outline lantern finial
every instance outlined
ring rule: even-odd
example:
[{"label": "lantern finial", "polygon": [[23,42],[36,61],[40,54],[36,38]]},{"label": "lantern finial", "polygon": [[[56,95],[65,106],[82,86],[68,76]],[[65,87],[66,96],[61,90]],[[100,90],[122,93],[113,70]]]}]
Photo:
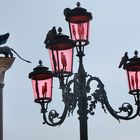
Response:
[{"label": "lantern finial", "polygon": [[77,7],[80,7],[80,2],[77,2]]},{"label": "lantern finial", "polygon": [[42,60],[39,60],[39,65],[42,66]]},{"label": "lantern finial", "polygon": [[134,55],[134,58],[136,58],[138,57],[138,51],[136,49],[134,52],[135,57]]},{"label": "lantern finial", "polygon": [[59,33],[57,34],[61,34],[62,30],[61,26],[60,28],[59,26],[58,31]]}]

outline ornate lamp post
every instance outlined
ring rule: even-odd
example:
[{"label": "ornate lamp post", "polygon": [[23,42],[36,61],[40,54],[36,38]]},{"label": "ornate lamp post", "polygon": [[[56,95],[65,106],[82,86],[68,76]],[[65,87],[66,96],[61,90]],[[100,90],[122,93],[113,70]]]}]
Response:
[{"label": "ornate lamp post", "polygon": [[[126,71],[128,76],[128,81],[130,90],[129,93],[133,95],[135,99],[136,110],[135,114],[133,111],[133,107],[128,103],[123,103],[117,112],[114,110],[109,103],[104,86],[102,82],[98,77],[94,77],[86,73],[83,65],[84,49],[89,43],[88,39],[89,35],[89,22],[92,18],[92,14],[85,9],[80,7],[80,3],[78,1],[77,6],[75,9],[65,8],[64,13],[65,17],[69,24],[71,39],[67,36],[62,34],[62,30],[60,27],[58,30],[58,34],[54,26],[48,33],[45,41],[46,47],[49,51],[52,68],[52,74],[50,71],[48,77],[48,70],[42,71],[43,67],[41,63],[34,71],[29,74],[29,78],[33,80],[33,88],[35,96],[35,102],[40,103],[41,105],[41,112],[43,115],[44,124],[49,124],[47,125],[54,126],[61,125],[65,119],[68,114],[69,116],[71,112],[72,114],[77,105],[79,110],[77,112],[79,116],[80,132],[80,140],[88,140],[88,124],[87,126],[88,115],[94,115],[94,110],[98,102],[100,103],[104,112],[108,111],[112,116],[118,120],[122,119],[125,120],[129,120],[134,118],[140,115],[140,70],[140,59],[136,50],[135,52],[135,56],[129,59],[126,51],[119,66],[119,68],[123,67]],[[51,82],[45,82],[46,84],[41,84],[41,90],[39,84],[42,80],[44,81],[49,79],[53,77],[54,78],[58,78],[60,82],[60,88],[62,91],[62,100],[64,103],[64,110],[61,116],[54,110],[48,111],[48,105],[52,99],[46,100],[46,96],[52,91],[52,87]],[[72,75],[73,53],[73,49],[75,46],[78,55],[76,55],[79,59],[79,63],[78,72]],[[97,81],[97,88],[95,91],[91,91],[91,85],[92,81]],[[47,89],[44,97],[44,85],[48,88]],[[43,75],[41,74],[45,75],[45,80]]]}]

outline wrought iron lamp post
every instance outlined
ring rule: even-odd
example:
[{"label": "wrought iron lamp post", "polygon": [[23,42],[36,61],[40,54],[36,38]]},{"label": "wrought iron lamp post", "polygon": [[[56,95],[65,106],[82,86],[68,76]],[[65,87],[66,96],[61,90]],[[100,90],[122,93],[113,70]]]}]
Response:
[{"label": "wrought iron lamp post", "polygon": [[[29,73],[29,77],[32,81],[33,89],[34,91],[35,101],[41,105],[41,112],[43,115],[44,124],[49,124],[47,125],[54,126],[61,125],[65,119],[68,114],[69,116],[71,112],[72,114],[77,105],[79,110],[77,112],[79,116],[80,128],[80,140],[88,140],[88,127],[87,125],[88,115],[94,115],[94,110],[96,107],[96,105],[99,101],[105,113],[107,110],[112,116],[118,120],[122,119],[125,120],[129,120],[134,118],[140,115],[140,59],[136,50],[135,52],[135,56],[129,59],[126,52],[119,66],[121,68],[123,65],[123,69],[126,70],[128,77],[128,81],[130,89],[129,93],[134,96],[136,108],[136,112],[134,113],[132,105],[128,103],[123,103],[117,112],[114,110],[109,103],[104,86],[102,82],[98,77],[94,77],[90,75],[85,71],[83,63],[83,57],[85,56],[84,51],[85,47],[89,44],[88,36],[89,38],[89,23],[92,18],[92,14],[85,9],[81,7],[79,1],[75,9],[65,8],[64,13],[65,17],[69,24],[71,39],[67,36],[63,34],[61,28],[58,29],[58,34],[54,26],[48,33],[45,41],[46,47],[49,51],[52,68],[52,72],[47,70],[49,69],[43,66],[41,60],[38,67],[34,68],[33,72]],[[61,116],[54,110],[48,111],[48,105],[52,99],[52,84],[53,78],[58,78],[60,83],[60,88],[62,91],[62,99],[64,103],[64,110]],[[73,74],[72,70],[73,64],[73,53],[75,47],[78,55],[76,55],[79,59],[79,65],[77,73]],[[97,81],[97,88],[95,91],[91,91],[91,85],[92,81]]]}]

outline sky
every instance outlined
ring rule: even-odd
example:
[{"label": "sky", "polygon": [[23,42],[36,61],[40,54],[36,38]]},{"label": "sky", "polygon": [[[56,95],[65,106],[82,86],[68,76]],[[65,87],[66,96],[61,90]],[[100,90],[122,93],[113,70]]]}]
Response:
[{"label": "sky", "polygon": [[[11,68],[7,71],[5,76],[4,99],[4,113],[4,140],[39,140],[37,139],[46,140],[53,140],[60,139],[75,140],[79,139],[79,124],[76,109],[73,116],[67,117],[63,124],[58,127],[52,127],[42,124],[42,115],[40,112],[40,106],[34,102],[33,93],[30,79],[28,79],[28,75],[34,67],[38,65],[38,60],[42,60],[44,65],[51,69],[48,52],[45,48],[44,43],[43,43],[47,32],[54,26],[63,28],[63,33],[69,35],[68,23],[66,22],[63,14],[63,10],[68,7],[73,9],[76,5],[77,1],[73,0],[62,0],[58,1],[54,0],[9,0],[0,0],[0,35],[9,32],[10,36],[6,45],[9,46],[15,50],[24,58],[33,62],[30,65],[22,61],[15,55],[16,59]],[[113,108],[117,110],[124,102],[128,102],[135,106],[134,103],[134,98],[128,94],[128,89],[126,73],[123,69],[118,69],[119,63],[126,50],[131,58],[135,50],[140,51],[140,17],[140,1],[138,0],[79,0],[81,7],[85,8],[93,14],[93,19],[90,24],[90,33],[89,40],[90,44],[85,49],[84,65],[86,72],[94,76],[100,77],[105,86],[105,89],[107,93],[108,99]],[[129,140],[139,140],[139,117],[129,121],[121,121],[121,124],[108,113],[105,114],[98,103],[94,116],[88,116],[88,132],[89,140],[122,140],[120,139]],[[63,105],[61,95],[58,90],[59,86],[56,79],[54,79],[53,92],[53,100],[48,109],[55,109],[61,112],[63,108]],[[75,55],[74,60],[74,73],[78,72],[77,71],[78,60]]]}]

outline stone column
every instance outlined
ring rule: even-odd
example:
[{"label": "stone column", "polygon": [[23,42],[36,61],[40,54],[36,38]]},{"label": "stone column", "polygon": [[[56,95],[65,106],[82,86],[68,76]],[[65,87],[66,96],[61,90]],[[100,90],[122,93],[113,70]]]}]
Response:
[{"label": "stone column", "polygon": [[3,94],[4,80],[5,73],[12,65],[15,59],[16,58],[13,58],[9,57],[11,58],[7,57],[9,58],[1,57],[0,58],[0,140],[3,140]]}]

